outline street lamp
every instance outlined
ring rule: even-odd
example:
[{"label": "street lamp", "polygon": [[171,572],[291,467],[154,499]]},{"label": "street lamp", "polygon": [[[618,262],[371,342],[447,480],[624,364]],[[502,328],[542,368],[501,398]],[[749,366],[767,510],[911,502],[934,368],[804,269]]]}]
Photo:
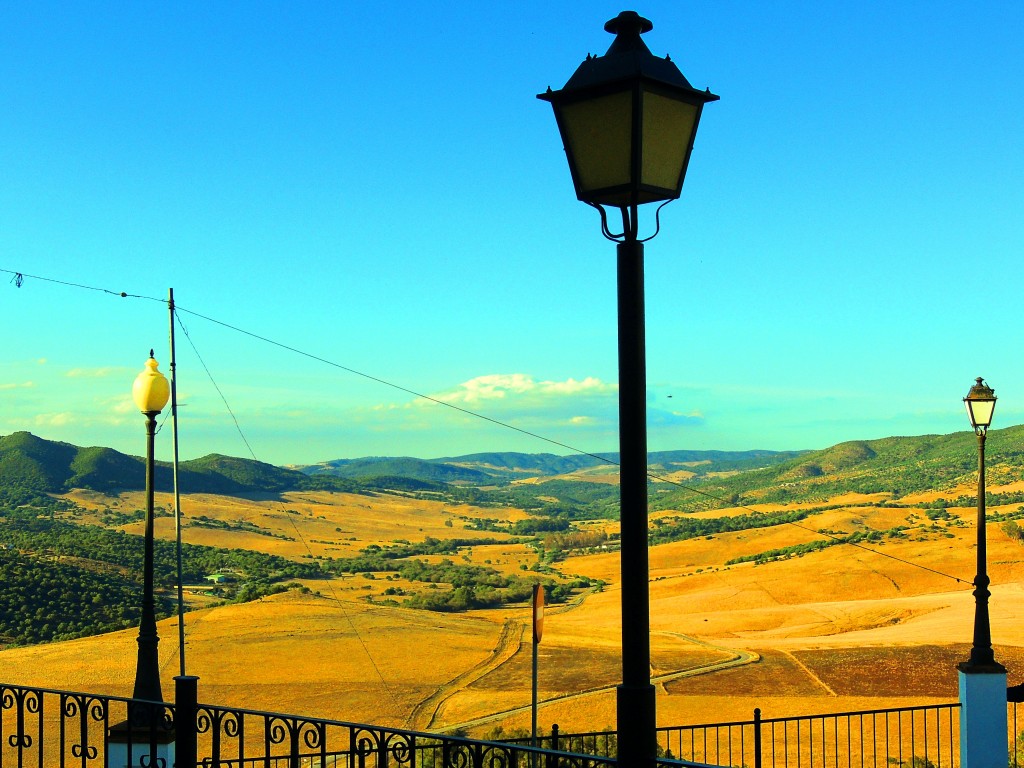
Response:
[{"label": "street lamp", "polygon": [[144,369],[135,379],[132,389],[133,401],[146,418],[147,444],[146,467],[146,519],[144,539],[143,598],[139,632],[136,673],[132,699],[142,701],[128,703],[128,719],[111,726],[107,735],[107,765],[116,768],[148,768],[174,765],[174,729],[164,717],[163,707],[149,702],[163,702],[160,680],[154,590],[154,447],[157,416],[166,404],[170,394],[169,382],[158,369],[151,349]]},{"label": "street lamp", "polygon": [[977,503],[977,574],[974,581],[976,606],[972,647],[969,660],[958,667],[964,672],[1005,672],[1004,668],[995,661],[991,641],[988,601],[990,594],[988,587],[990,582],[987,572],[985,463],[985,446],[987,431],[992,421],[996,399],[993,389],[986,385],[979,376],[964,400],[971,424],[977,436],[979,453]]},{"label": "street lamp", "polygon": [[[548,90],[537,97],[552,104],[578,199],[599,210],[603,235],[617,244],[619,392],[622,649],[623,680],[617,691],[618,761],[623,767],[653,766],[656,755],[655,692],[650,680],[650,640],[648,562],[646,393],[643,244],[638,235],[638,205],[656,202],[664,203],[679,198],[704,103],[719,99],[714,93],[694,89],[671,60],[654,57],[640,37],[654,26],[634,11],[625,11],[605,24],[605,30],[616,36],[605,56],[588,56],[560,91]],[[620,209],[622,233],[611,231],[604,205]]]},{"label": "street lamp", "polygon": [[163,701],[159,676],[158,645],[159,640],[156,626],[154,590],[154,447],[157,416],[166,404],[170,393],[169,383],[161,372],[151,350],[144,369],[135,379],[132,390],[134,402],[146,418],[147,440],[146,471],[146,517],[144,541],[144,587],[142,611],[138,641],[138,656],[133,698],[158,702]]}]

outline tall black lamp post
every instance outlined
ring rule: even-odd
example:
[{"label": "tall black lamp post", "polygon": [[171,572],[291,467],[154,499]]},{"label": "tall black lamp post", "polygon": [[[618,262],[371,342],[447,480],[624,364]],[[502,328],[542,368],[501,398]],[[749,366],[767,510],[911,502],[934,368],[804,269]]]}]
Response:
[{"label": "tall black lamp post", "polygon": [[[646,386],[645,356],[643,242],[638,235],[638,206],[654,202],[666,202],[679,198],[704,103],[719,99],[714,93],[693,89],[671,59],[654,57],[640,37],[654,25],[633,11],[624,11],[605,25],[605,30],[617,35],[605,56],[588,56],[561,90],[543,93],[537,97],[552,104],[578,199],[599,210],[604,237],[617,242],[619,391],[622,645],[623,679],[617,693],[618,764],[630,768],[653,766],[656,755],[655,692],[650,680],[647,488]],[[612,232],[604,206],[620,209],[622,232]]]},{"label": "tall black lamp post", "polygon": [[135,378],[132,391],[134,402],[146,418],[147,442],[146,469],[146,517],[144,543],[144,591],[138,643],[138,653],[133,698],[158,702],[163,701],[159,673],[158,646],[159,641],[156,625],[154,591],[154,450],[156,418],[168,401],[170,390],[168,381],[157,368],[158,364],[151,351],[144,370]]},{"label": "tall black lamp post", "polygon": [[964,672],[1005,672],[1005,668],[995,661],[991,641],[988,600],[990,595],[989,586],[990,580],[987,573],[985,458],[985,446],[987,431],[992,421],[996,398],[993,390],[979,376],[964,400],[971,424],[978,438],[977,540],[977,568],[974,593],[976,604],[972,647],[969,660],[960,665],[959,669]]}]

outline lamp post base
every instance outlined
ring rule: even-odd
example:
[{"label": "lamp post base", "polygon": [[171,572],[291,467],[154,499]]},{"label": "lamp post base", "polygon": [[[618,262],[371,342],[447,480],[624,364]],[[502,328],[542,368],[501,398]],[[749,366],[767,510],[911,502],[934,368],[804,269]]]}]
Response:
[{"label": "lamp post base", "polygon": [[136,724],[126,721],[110,727],[107,738],[108,755],[106,764],[111,768],[172,768],[175,764],[175,729],[161,725]]},{"label": "lamp post base", "polygon": [[960,710],[960,768],[1003,768],[1008,762],[1007,723],[1007,678],[1005,669],[996,663],[988,670],[963,664],[958,671]]},{"label": "lamp post base", "polygon": [[654,768],[657,752],[655,687],[651,684],[635,686],[625,685],[617,686],[617,748],[619,768]]}]

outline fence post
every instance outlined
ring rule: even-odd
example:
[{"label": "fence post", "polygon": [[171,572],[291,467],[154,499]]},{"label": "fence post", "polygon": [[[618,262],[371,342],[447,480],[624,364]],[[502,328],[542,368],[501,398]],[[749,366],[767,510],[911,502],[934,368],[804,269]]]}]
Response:
[{"label": "fence post", "polygon": [[754,768],[761,768],[762,764],[762,733],[761,712],[760,708],[754,708]]},{"label": "fence post", "polygon": [[558,760],[552,753],[559,751],[559,728],[557,724],[552,724],[550,750],[545,758],[545,768],[557,768]]},{"label": "fence post", "polygon": [[199,678],[195,676],[175,676],[175,748],[176,768],[195,768],[197,761],[197,683]]}]

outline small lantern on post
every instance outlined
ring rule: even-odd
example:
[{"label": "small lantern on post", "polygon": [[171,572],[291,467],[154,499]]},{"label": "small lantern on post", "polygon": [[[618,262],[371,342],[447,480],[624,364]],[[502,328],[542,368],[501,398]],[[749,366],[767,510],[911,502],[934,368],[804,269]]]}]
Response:
[{"label": "small lantern on post", "polygon": [[971,768],[1002,765],[1007,763],[1007,675],[1005,667],[996,661],[992,646],[989,609],[990,581],[987,571],[985,448],[987,432],[992,422],[996,398],[993,390],[979,376],[964,400],[971,424],[977,436],[978,455],[976,545],[977,568],[974,586],[975,609],[972,646],[968,660],[958,665],[958,682],[960,705],[960,749],[961,765]]},{"label": "small lantern on post", "polygon": [[982,377],[978,377],[964,400],[971,424],[976,433],[986,432],[992,421],[995,404],[997,399],[992,388],[985,383]]},{"label": "small lantern on post", "polygon": [[977,567],[974,593],[976,602],[973,641],[970,659],[959,667],[964,671],[1006,671],[995,661],[991,641],[989,613],[990,581],[987,571],[985,448],[987,431],[991,424],[997,399],[992,388],[979,376],[964,400],[971,424],[978,438],[977,537]]}]

